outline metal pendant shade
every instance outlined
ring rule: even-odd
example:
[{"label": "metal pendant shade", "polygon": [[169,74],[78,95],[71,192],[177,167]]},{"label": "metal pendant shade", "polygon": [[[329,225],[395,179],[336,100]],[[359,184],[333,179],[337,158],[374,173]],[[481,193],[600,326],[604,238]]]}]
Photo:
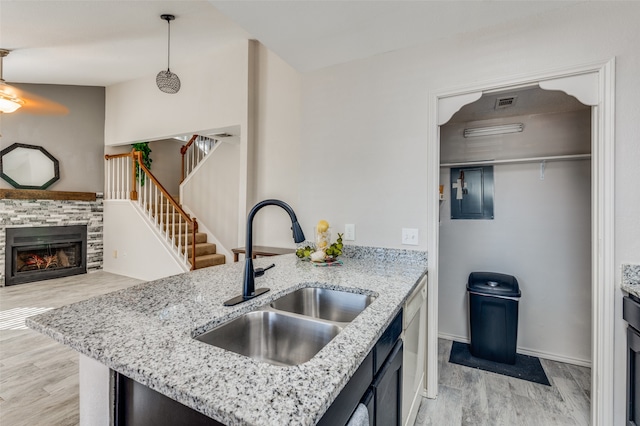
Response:
[{"label": "metal pendant shade", "polygon": [[173,94],[177,93],[180,89],[181,85],[179,77],[174,73],[170,72],[170,21],[174,20],[176,16],[167,14],[161,15],[161,19],[166,20],[168,24],[168,64],[167,69],[159,72],[156,77],[156,82],[158,87],[161,91],[166,93]]}]

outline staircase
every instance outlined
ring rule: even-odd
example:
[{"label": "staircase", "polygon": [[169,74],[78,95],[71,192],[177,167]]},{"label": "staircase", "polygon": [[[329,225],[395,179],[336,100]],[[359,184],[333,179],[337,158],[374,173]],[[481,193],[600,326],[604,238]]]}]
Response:
[{"label": "staircase", "polygon": [[217,253],[215,244],[207,242],[207,233],[198,232],[198,224],[195,218],[186,213],[178,201],[179,197],[172,197],[142,162],[140,153],[135,150],[125,154],[105,155],[106,164],[105,169],[105,200],[129,200],[136,205],[154,227],[159,236],[167,242],[167,248],[172,249],[175,256],[181,263],[185,271],[223,264],[225,263],[225,256]]},{"label": "staircase", "polygon": [[[164,198],[158,209],[152,208],[152,216],[155,220],[155,211],[162,212],[163,231],[167,232],[167,227],[169,228],[168,233],[171,236],[185,234],[185,227],[187,231],[186,244],[182,243],[181,251],[183,254],[186,247],[189,264],[191,264],[193,245],[191,244],[193,239],[192,226],[183,222],[179,224],[179,218],[180,214],[176,212],[170,213],[173,209],[171,209],[171,205],[167,199]],[[199,269],[212,266],[220,265],[225,263],[225,256],[216,252],[216,245],[212,243],[207,242],[207,234],[202,232],[195,232],[195,267],[191,269]],[[179,196],[171,196],[180,205],[179,200]],[[175,244],[177,250],[178,248],[179,238],[175,238]]]}]

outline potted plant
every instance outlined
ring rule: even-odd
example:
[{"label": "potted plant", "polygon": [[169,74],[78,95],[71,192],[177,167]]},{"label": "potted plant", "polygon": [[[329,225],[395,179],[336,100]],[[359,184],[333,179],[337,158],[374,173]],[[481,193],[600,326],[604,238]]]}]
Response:
[{"label": "potted plant", "polygon": [[[142,162],[149,171],[151,168],[152,159],[150,158],[150,154],[152,151],[149,146],[149,142],[140,142],[132,144],[133,149],[141,153]],[[144,175],[140,176],[139,167],[136,163],[136,179],[140,179],[141,186],[143,186],[145,179]]]}]

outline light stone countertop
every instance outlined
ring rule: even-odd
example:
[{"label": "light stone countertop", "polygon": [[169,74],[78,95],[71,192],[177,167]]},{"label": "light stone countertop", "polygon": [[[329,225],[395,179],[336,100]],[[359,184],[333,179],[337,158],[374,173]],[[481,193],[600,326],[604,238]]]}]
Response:
[{"label": "light stone countertop", "polygon": [[622,282],[621,286],[623,290],[640,298],[640,265],[622,264]]},{"label": "light stone countertop", "polygon": [[[256,288],[269,287],[271,291],[252,300],[233,307],[224,307],[222,302],[241,293],[242,262],[207,268],[143,284],[67,306],[27,319],[27,325],[124,375],[208,416],[228,425],[313,425],[319,420],[343,388],[399,310],[426,269],[426,252],[346,246],[343,266],[320,267],[298,260],[294,254],[256,259],[253,266],[262,267],[275,263],[276,267],[256,279]],[[377,296],[376,300],[312,359],[298,366],[284,367],[267,364],[194,340],[194,336],[266,304],[296,289],[315,286],[358,292]]]}]

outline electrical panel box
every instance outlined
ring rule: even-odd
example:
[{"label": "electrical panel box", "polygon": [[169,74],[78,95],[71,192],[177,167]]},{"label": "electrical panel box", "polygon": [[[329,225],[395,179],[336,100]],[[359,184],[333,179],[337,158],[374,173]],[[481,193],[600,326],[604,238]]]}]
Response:
[{"label": "electrical panel box", "polygon": [[451,219],[494,219],[494,185],[493,166],[478,166],[476,167],[451,168],[450,173],[451,179]]}]

